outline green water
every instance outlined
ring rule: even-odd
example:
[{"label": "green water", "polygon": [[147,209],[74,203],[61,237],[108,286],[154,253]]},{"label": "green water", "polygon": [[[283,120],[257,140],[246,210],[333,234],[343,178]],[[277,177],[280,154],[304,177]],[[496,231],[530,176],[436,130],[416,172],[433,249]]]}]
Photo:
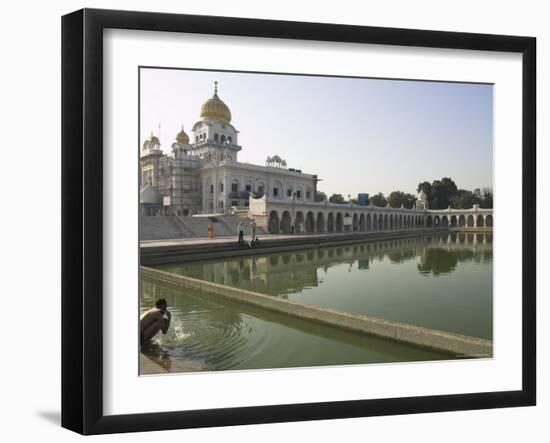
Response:
[{"label": "green water", "polygon": [[357,244],[348,246],[318,248],[303,251],[159,266],[164,270],[222,284],[251,290],[308,304],[360,314],[367,314],[393,320],[492,340],[492,234],[452,233],[432,236]]},{"label": "green water", "polygon": [[202,366],[207,370],[256,369],[299,367],[432,360],[443,360],[451,357],[384,340],[351,333],[228,301],[189,290],[155,283],[142,277],[141,286],[142,311],[153,305],[157,298],[166,298],[172,313],[172,322],[166,335],[159,334],[156,338],[163,344],[155,359],[172,372],[185,371],[187,362]]},{"label": "green water", "polygon": [[[372,315],[413,324],[485,338],[492,339],[492,234],[448,234],[311,249],[302,251],[157,266],[161,269],[227,285],[234,286],[319,306]],[[409,346],[347,332],[250,307],[184,289],[158,284],[142,278],[141,305],[145,311],[160,297],[166,298],[173,313],[173,320],[168,335],[158,337],[162,343],[163,358],[169,361],[171,369],[185,368],[185,361],[196,362],[210,370],[275,368],[445,359],[450,357]]]}]

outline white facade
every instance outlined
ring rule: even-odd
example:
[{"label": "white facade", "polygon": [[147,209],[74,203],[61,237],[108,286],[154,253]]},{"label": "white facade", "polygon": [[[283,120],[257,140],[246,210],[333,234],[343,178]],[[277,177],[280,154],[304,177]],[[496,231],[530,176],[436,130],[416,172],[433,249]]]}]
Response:
[{"label": "white facade", "polygon": [[[231,113],[226,104],[218,97],[216,84],[214,95],[203,104],[200,115],[201,119],[193,125],[191,139],[182,129],[176,136],[176,140],[172,145],[172,153],[168,155],[162,153],[160,140],[152,134],[150,138],[144,142],[141,153],[140,187],[143,192],[147,187],[147,195],[143,194],[141,202],[142,214],[187,215],[199,213],[226,213],[233,207],[248,208],[250,197],[261,197],[265,195],[277,200],[292,198],[299,202],[314,202],[316,193],[317,176],[286,167],[286,162],[277,156],[268,159],[265,166],[238,162],[238,153],[242,148],[238,143],[238,131],[231,123]],[[157,192],[158,200],[156,204],[151,202],[153,194],[151,187]]]}]

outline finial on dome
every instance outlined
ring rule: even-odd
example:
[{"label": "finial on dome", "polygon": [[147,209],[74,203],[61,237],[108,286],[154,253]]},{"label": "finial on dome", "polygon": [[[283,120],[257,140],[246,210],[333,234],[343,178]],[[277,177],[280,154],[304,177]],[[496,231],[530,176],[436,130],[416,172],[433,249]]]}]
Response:
[{"label": "finial on dome", "polygon": [[214,80],[214,95],[203,104],[201,108],[201,119],[209,118],[214,119],[221,120],[229,124],[231,120],[231,113],[227,105],[217,96],[218,90],[218,82]]},{"label": "finial on dome", "polygon": [[184,144],[188,144],[189,142],[189,138],[187,134],[186,134],[184,130],[184,126],[182,123],[181,127],[181,131],[176,135],[176,141],[179,143]]}]

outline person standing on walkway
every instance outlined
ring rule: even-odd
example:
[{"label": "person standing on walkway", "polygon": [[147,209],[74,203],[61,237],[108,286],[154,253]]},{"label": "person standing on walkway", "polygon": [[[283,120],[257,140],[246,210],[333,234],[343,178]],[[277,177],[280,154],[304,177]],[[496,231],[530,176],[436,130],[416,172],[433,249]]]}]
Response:
[{"label": "person standing on walkway", "polygon": [[244,225],[242,221],[241,221],[238,226],[238,242],[240,248],[244,247]]},{"label": "person standing on walkway", "polygon": [[207,230],[208,232],[208,237],[211,239],[213,239],[214,235],[214,228],[212,223],[209,223],[208,226]]},{"label": "person standing on walkway", "polygon": [[256,237],[256,230],[257,226],[255,221],[253,218],[250,223],[251,235],[252,238],[250,238],[254,241]]}]

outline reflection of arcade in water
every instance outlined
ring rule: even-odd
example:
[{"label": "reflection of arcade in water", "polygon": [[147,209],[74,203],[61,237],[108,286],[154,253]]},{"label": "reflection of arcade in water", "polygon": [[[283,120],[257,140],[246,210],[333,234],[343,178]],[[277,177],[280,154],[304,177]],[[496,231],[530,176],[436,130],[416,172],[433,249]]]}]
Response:
[{"label": "reflection of arcade in water", "polygon": [[186,263],[179,265],[169,265],[170,271],[216,283],[274,295],[284,295],[320,285],[331,267],[347,263],[350,268],[368,271],[373,262],[387,259],[393,263],[401,263],[411,260],[416,260],[418,271],[423,274],[439,275],[452,272],[460,261],[487,262],[492,261],[492,233],[474,233],[450,232],[434,234],[430,236],[363,243],[345,246],[333,246],[290,252],[221,260]]}]

